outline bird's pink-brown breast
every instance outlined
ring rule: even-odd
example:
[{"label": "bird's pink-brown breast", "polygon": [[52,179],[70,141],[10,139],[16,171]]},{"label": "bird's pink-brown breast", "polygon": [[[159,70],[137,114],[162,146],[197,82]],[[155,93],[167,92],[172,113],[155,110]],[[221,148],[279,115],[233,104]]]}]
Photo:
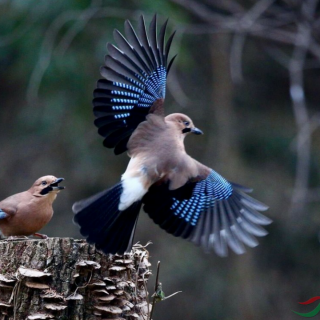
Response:
[{"label": "bird's pink-brown breast", "polygon": [[28,191],[19,193],[9,197],[0,202],[0,207],[4,212],[8,214],[8,217],[0,220],[0,229],[4,236],[16,236],[23,235],[28,236],[33,234],[40,230],[45,225],[51,220],[53,214],[52,203],[45,197],[35,197]]},{"label": "bird's pink-brown breast", "polygon": [[160,180],[164,182],[169,180],[170,184],[170,189],[176,189],[182,186],[190,180],[199,180],[204,179],[210,174],[210,168],[203,165],[188,155],[185,151],[183,140],[181,131],[174,127],[171,122],[166,123],[164,118],[160,115],[150,114],[145,121],[140,124],[130,138],[128,145],[129,155],[135,159],[135,165],[131,168],[129,165],[128,169],[136,172],[142,171],[146,178],[149,182],[145,184],[149,186]]}]

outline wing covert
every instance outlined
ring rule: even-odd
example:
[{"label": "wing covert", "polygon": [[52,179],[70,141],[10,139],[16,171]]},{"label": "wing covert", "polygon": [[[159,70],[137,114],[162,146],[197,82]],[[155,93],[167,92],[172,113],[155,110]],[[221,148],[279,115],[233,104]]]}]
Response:
[{"label": "wing covert", "polygon": [[4,211],[0,209],[0,220],[3,219],[7,218],[8,216]]},{"label": "wing covert", "polygon": [[93,107],[93,111],[96,118],[95,124],[98,128],[98,133],[104,137],[104,146],[114,149],[115,154],[119,154],[127,150],[126,145],[132,133],[140,122],[144,121],[148,113],[153,111],[152,106],[157,102],[159,109],[159,102],[163,103],[166,91],[166,78],[175,56],[168,62],[168,55],[174,33],[172,34],[165,46],[165,37],[167,21],[163,24],[158,37],[157,30],[157,19],[156,14],[150,24],[149,32],[147,32],[143,16],[140,17],[136,33],[128,19],[125,23],[125,32],[126,38],[117,30],[114,31],[114,36],[117,46],[111,44],[107,44],[108,54],[105,59],[105,65],[101,69],[101,74],[105,79],[98,80],[97,87],[94,91]]}]

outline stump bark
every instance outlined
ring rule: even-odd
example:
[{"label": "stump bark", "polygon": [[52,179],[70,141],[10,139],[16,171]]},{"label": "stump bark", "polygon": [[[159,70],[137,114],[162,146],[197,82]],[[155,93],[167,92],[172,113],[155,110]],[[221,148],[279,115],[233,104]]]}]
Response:
[{"label": "stump bark", "polygon": [[144,320],[148,318],[151,307],[148,303],[148,295],[146,284],[150,273],[149,253],[142,245],[135,245],[130,253],[123,255],[105,255],[83,240],[75,240],[71,238],[50,238],[42,240],[27,239],[10,241],[6,240],[0,241],[0,320],[51,319],[85,320],[104,319],[133,319]]}]

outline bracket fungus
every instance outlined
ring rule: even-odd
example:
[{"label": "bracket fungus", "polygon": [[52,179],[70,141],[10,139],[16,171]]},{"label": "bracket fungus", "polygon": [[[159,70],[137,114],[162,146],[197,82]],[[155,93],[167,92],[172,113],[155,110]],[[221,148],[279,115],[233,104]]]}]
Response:
[{"label": "bracket fungus", "polygon": [[50,310],[59,311],[63,310],[67,308],[67,305],[60,303],[45,303],[44,306],[45,308]]},{"label": "bracket fungus", "polygon": [[122,313],[122,309],[118,308],[120,307],[112,306],[101,306],[97,305],[93,307],[95,307],[95,308],[103,313],[103,312],[115,315],[120,314]]},{"label": "bracket fungus", "polygon": [[[147,293],[146,285],[150,272],[145,259],[148,259],[148,253],[144,248],[134,247],[132,251],[123,255],[104,255],[83,240],[76,240],[69,238],[49,238],[44,240],[22,241],[18,243],[4,241],[0,241],[0,270],[5,274],[0,274],[0,319],[13,319],[15,313],[17,319],[35,320],[40,319],[57,319],[80,320],[91,319],[110,320],[118,320],[147,319],[147,314],[144,307],[135,307],[146,299]],[[144,268],[141,271],[139,265]],[[41,241],[41,246],[37,245]]]},{"label": "bracket fungus", "polygon": [[26,280],[25,285],[30,288],[44,290],[44,289],[48,289],[50,288],[49,285],[42,283],[40,283],[32,281],[27,281]]},{"label": "bracket fungus", "polygon": [[7,276],[0,274],[0,287],[5,289],[9,289],[12,290],[14,286],[14,283],[17,281],[15,277],[11,275],[9,276]]},{"label": "bracket fungus", "polygon": [[101,268],[101,265],[98,263],[94,261],[88,260],[82,260],[78,261],[75,265],[75,267],[81,268],[94,269],[96,270]]},{"label": "bracket fungus", "polygon": [[110,294],[106,296],[99,296],[97,299],[100,301],[109,302],[115,299],[116,297],[114,295]]},{"label": "bracket fungus", "polygon": [[83,296],[81,294],[77,293],[74,293],[70,295],[65,299],[68,300],[72,300],[74,301],[79,300],[83,300]]},{"label": "bracket fungus", "polygon": [[36,278],[47,277],[51,276],[51,273],[45,271],[41,271],[36,269],[27,268],[23,266],[20,266],[18,269],[18,273],[23,276],[28,277]]},{"label": "bracket fungus", "polygon": [[30,320],[45,319],[52,319],[56,317],[52,314],[48,313],[36,313],[31,315],[30,315],[26,318]]}]

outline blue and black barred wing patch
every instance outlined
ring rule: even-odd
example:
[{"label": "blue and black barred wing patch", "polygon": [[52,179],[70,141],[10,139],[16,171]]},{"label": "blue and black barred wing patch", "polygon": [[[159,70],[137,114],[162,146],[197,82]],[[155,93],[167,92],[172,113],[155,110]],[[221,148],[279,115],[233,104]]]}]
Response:
[{"label": "blue and black barred wing patch", "polygon": [[159,34],[157,32],[157,19],[155,15],[149,27],[149,31],[147,33],[143,16],[141,15],[136,33],[128,19],[125,23],[125,32],[126,38],[117,30],[114,31],[114,36],[117,46],[111,44],[107,44],[108,54],[105,59],[105,65],[101,69],[101,75],[106,79],[100,79],[97,84],[97,88],[94,90],[93,111],[96,117],[95,124],[98,128],[98,133],[104,137],[104,146],[114,149],[115,154],[119,154],[127,150],[126,145],[132,133],[136,128],[140,122],[144,121],[149,112],[156,112],[163,113],[162,105],[165,97],[166,89],[166,79],[171,65],[175,57],[174,56],[168,64],[168,57],[169,51],[174,34],[171,35],[165,45],[165,37],[167,22],[161,27]]},{"label": "blue and black barred wing patch", "polygon": [[3,219],[7,218],[8,216],[4,211],[0,209],[0,220]]},{"label": "blue and black barred wing patch", "polygon": [[200,181],[195,183],[188,183],[184,186],[176,190],[169,190],[167,185],[155,186],[151,187],[143,199],[145,212],[162,228],[173,235],[187,239],[199,246],[202,246],[206,252],[214,251],[221,256],[226,256],[228,252],[228,245],[236,254],[241,254],[245,252],[244,244],[250,247],[255,247],[258,243],[255,236],[263,236],[268,233],[260,226],[270,224],[271,220],[263,215],[259,211],[267,210],[267,206],[247,195],[251,190],[236,184],[230,183],[216,172],[212,170],[206,179]]}]

